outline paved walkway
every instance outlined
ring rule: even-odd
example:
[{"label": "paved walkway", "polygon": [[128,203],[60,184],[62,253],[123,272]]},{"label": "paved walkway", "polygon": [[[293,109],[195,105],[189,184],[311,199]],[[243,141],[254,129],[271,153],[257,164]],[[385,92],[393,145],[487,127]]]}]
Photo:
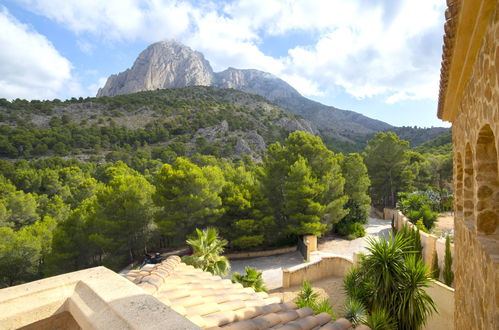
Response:
[{"label": "paved walkway", "polygon": [[266,285],[267,289],[271,290],[277,288],[282,287],[282,270],[302,263],[305,261],[299,251],[273,256],[246,259],[236,260],[231,261],[231,273],[236,272],[244,274],[246,265],[263,271],[262,276]]},{"label": "paved walkway", "polygon": [[337,235],[320,238],[318,242],[318,249],[321,254],[326,255],[332,254],[352,258],[353,252],[367,252],[366,248],[368,244],[366,240],[367,237],[378,237],[382,236],[388,237],[391,230],[391,220],[384,220],[370,217],[368,220],[368,224],[364,225],[366,232],[366,236],[352,240],[349,240]]},{"label": "paved walkway", "polygon": [[[231,274],[234,272],[245,273],[245,267],[249,266],[263,271],[263,278],[269,290],[282,287],[282,270],[300,264],[304,263],[302,255],[297,251],[280,255],[238,260],[231,261]],[[322,256],[333,255],[338,255],[352,258],[353,252],[358,252],[365,251],[366,242],[365,237],[356,239],[351,241],[337,236],[331,236],[329,237],[321,238],[318,247],[319,251],[314,253],[311,261],[315,261]],[[381,235],[388,236],[391,228],[391,222],[388,220],[384,220],[373,218],[369,218],[369,223],[363,226],[366,228],[366,237],[369,236],[377,237]]]}]

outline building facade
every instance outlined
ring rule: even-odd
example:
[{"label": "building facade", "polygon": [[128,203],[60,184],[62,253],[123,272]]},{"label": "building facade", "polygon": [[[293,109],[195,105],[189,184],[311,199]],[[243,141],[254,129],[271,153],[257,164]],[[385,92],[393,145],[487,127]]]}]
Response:
[{"label": "building facade", "polygon": [[455,215],[455,329],[499,329],[499,162],[499,15],[499,2],[495,0],[448,0],[446,19],[440,87],[440,94],[438,114],[439,118],[452,123],[454,162]]}]

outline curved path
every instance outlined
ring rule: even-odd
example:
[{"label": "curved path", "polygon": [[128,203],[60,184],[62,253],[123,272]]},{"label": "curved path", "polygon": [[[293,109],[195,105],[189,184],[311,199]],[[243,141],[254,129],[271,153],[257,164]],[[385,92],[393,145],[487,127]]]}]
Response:
[{"label": "curved path", "polygon": [[[370,236],[373,237],[378,237],[382,235],[388,236],[391,229],[391,221],[374,218],[369,218],[369,223],[363,226],[366,228],[366,237],[350,240],[345,239],[335,235],[319,239],[318,246],[319,251],[313,253],[311,261],[314,261],[324,255],[338,255],[351,258],[354,252],[364,252],[367,245],[365,238]],[[234,272],[245,273],[245,267],[249,266],[263,271],[263,278],[269,290],[282,287],[282,270],[296,265],[304,263],[302,255],[297,251],[280,255],[238,260],[231,261],[231,274]]]}]

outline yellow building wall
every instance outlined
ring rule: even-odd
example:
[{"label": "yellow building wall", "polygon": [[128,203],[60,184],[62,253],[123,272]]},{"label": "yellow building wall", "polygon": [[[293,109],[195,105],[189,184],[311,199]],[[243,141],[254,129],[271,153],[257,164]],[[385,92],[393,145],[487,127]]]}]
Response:
[{"label": "yellow building wall", "polygon": [[469,80],[463,93],[453,125],[455,208],[455,261],[455,329],[499,329],[499,179],[498,175],[499,171],[499,89],[499,4],[497,3],[491,17]]}]

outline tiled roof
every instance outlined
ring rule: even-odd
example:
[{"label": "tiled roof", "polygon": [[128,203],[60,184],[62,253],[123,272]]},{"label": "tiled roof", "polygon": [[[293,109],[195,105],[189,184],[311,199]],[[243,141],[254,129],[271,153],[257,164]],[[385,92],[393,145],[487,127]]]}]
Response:
[{"label": "tiled roof", "polygon": [[438,117],[442,119],[442,114],[445,101],[445,97],[449,78],[449,71],[452,59],[453,51],[455,43],[455,38],[457,26],[457,19],[461,0],[447,0],[447,5],[448,7],[445,12],[445,17],[446,21],[444,28],[445,33],[443,37],[442,58],[441,64],[440,83],[438,106]]},{"label": "tiled roof", "polygon": [[[331,322],[331,317],[325,313],[314,315],[310,308],[297,308],[296,304],[289,302],[285,303],[278,297],[270,297],[267,293],[256,292],[251,288],[245,288],[241,285],[192,267],[181,262],[179,256],[172,256],[161,263],[153,266],[146,266],[139,270],[133,270],[123,276],[153,295],[166,305],[170,307],[202,328],[230,330],[228,329],[241,330],[278,328],[283,330],[290,329],[306,330],[313,329],[328,329],[342,330],[351,328],[351,323],[345,319],[341,319]],[[370,329],[368,328],[357,327],[357,329]]]}]

